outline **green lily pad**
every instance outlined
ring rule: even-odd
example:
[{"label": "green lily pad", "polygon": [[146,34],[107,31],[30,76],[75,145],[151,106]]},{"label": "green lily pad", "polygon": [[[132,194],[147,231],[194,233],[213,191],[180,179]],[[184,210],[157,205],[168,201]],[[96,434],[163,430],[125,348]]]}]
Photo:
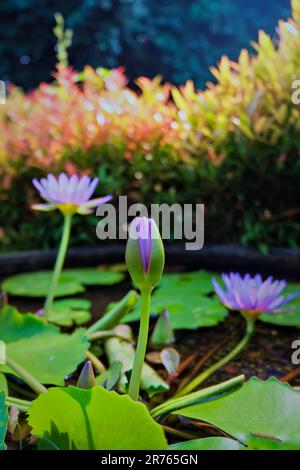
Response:
[{"label": "green lily pad", "polygon": [[29,411],[29,423],[32,428],[32,433],[40,438],[39,443],[39,449],[54,449],[67,450],[71,449],[86,450],[160,450],[168,448],[162,427],[151,418],[147,409],[142,403],[134,402],[127,395],[121,396],[112,391],[108,391],[101,387],[97,386],[92,389],[85,390],[74,387],[50,389],[47,394],[42,394],[33,403]]},{"label": "green lily pad", "polygon": [[169,447],[170,450],[244,450],[294,450],[299,448],[296,448],[290,443],[283,444],[275,441],[269,438],[258,437],[252,436],[248,436],[247,445],[244,445],[233,439],[221,437],[213,437],[198,439],[177,443],[170,446]]},{"label": "green lily pad", "polygon": [[[52,272],[48,271],[42,271],[38,272],[21,274],[7,278],[2,284],[2,290],[12,295],[18,296],[37,297],[45,297],[48,293],[48,292],[52,277]],[[77,279],[72,276],[62,273],[56,293],[56,297],[58,297],[77,294],[85,291],[84,287]]]},{"label": "green lily pad", "polygon": [[296,391],[290,386],[273,378],[263,381],[253,377],[240,388],[214,400],[201,403],[178,410],[174,413],[190,418],[204,421],[212,424],[247,445],[252,449],[300,449],[300,393]]},{"label": "green lily pad", "polygon": [[[32,314],[20,314],[15,308],[8,306],[1,311],[0,318],[0,325],[1,337],[6,343],[6,348],[7,356],[12,358],[33,375],[42,383],[47,384],[63,385],[65,377],[74,372],[79,364],[85,360],[85,350],[88,348],[89,344],[86,338],[84,329],[78,329],[71,335],[60,333],[60,329],[51,324],[47,324],[41,319]],[[12,373],[9,367],[5,365],[0,365],[0,372]]]},{"label": "green lily pad", "polygon": [[[56,293],[56,297],[66,296],[81,293],[85,291],[85,285],[112,285],[121,282],[124,278],[124,274],[116,271],[90,268],[84,269],[70,269],[64,270],[60,277],[59,284]],[[37,297],[45,297],[48,293],[52,277],[52,271],[42,271],[37,272],[21,274],[9,277],[2,284],[2,290],[12,295],[18,296]]]},{"label": "green lily pad", "polygon": [[[218,274],[201,271],[195,272],[176,274],[168,274],[164,275],[159,286],[152,295],[151,306],[151,312],[154,314],[159,314],[166,308],[170,315],[171,325],[173,329],[195,329],[199,327],[210,327],[216,325],[225,319],[228,314],[227,309],[220,304],[216,297],[211,298],[204,295],[213,292],[212,278],[220,279]],[[138,321],[140,317],[140,309],[141,305],[139,300],[132,312],[125,317],[124,322]]]},{"label": "green lily pad", "polygon": [[81,325],[87,322],[91,319],[91,314],[89,310],[91,306],[91,302],[86,299],[64,299],[55,301],[49,316],[49,321],[58,325],[68,327],[75,323],[77,325]]},{"label": "green lily pad", "polygon": [[7,411],[5,404],[5,395],[3,391],[0,391],[0,450],[5,450],[6,446],[4,441],[6,433],[8,420]]},{"label": "green lily pad", "polygon": [[96,285],[101,285],[108,286],[116,284],[122,281],[125,277],[124,273],[116,270],[105,268],[107,269],[93,268],[83,268],[81,269],[67,269],[63,271],[64,274],[76,278],[77,281],[85,285],[93,286]]},{"label": "green lily pad", "polygon": [[177,273],[167,274],[163,275],[160,285],[161,288],[176,289],[186,289],[195,290],[197,294],[207,294],[215,292],[212,283],[212,278],[216,278],[216,280],[221,280],[220,275],[216,273],[204,271],[200,271],[191,272],[183,273]]},{"label": "green lily pad", "polygon": [[[291,308],[291,310],[283,313],[277,314],[263,314],[260,318],[260,320],[266,323],[289,327],[294,326],[300,326],[300,295],[284,307],[288,308],[287,309]],[[300,291],[300,284],[291,284],[287,286],[284,292],[284,295],[289,295]]]},{"label": "green lily pad", "polygon": [[208,437],[210,438],[205,438],[192,440],[173,444],[169,446],[169,450],[228,450],[239,450],[245,447],[240,444],[239,442],[229,438],[217,437]]},{"label": "green lily pad", "polygon": [[[221,304],[216,297],[206,297],[198,294],[188,288],[183,288],[177,291],[169,288],[161,288],[154,292],[151,301],[151,314],[160,314],[164,309],[168,309],[172,329],[195,329],[201,327],[211,327],[216,325],[222,321],[227,317],[228,313],[227,309]],[[138,321],[140,318],[140,313],[141,303],[139,298],[134,309],[124,318],[124,322]]]}]

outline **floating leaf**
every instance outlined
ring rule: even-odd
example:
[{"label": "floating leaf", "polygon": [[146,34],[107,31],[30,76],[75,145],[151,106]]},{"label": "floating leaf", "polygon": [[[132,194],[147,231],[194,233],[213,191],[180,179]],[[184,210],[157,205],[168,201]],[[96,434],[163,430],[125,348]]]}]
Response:
[{"label": "floating leaf", "polygon": [[92,268],[84,268],[80,269],[67,269],[63,271],[64,274],[72,276],[75,279],[82,284],[91,286],[96,285],[101,285],[108,286],[116,284],[122,281],[125,277],[124,273],[117,270],[110,269]]},{"label": "floating leaf", "polygon": [[[300,326],[300,296],[297,297],[285,307],[292,310],[284,313],[278,314],[265,314],[260,317],[260,320],[266,323],[278,325],[283,326]],[[292,284],[288,285],[284,292],[287,296],[296,292],[300,292],[300,284]]]},{"label": "floating leaf", "polygon": [[[85,351],[89,345],[86,338],[84,329],[78,329],[71,335],[60,333],[60,329],[53,325],[47,324],[41,319],[32,314],[20,314],[15,308],[8,306],[1,311],[0,318],[0,324],[1,338],[6,342],[7,354],[9,356],[34,375],[41,383],[63,385],[65,377],[74,372],[79,364],[85,360]],[[12,372],[6,365],[0,365],[0,372]]]},{"label": "floating leaf", "polygon": [[132,401],[127,395],[121,396],[112,391],[108,391],[101,387],[97,386],[90,390],[85,390],[74,387],[50,389],[47,394],[41,394],[33,403],[29,411],[29,423],[32,428],[32,433],[40,438],[39,447],[43,449],[48,448],[63,450],[75,449],[84,450],[162,450],[167,448],[166,440],[161,426],[153,420],[145,406],[141,403]]},{"label": "floating leaf", "polygon": [[[199,327],[210,327],[215,325],[224,320],[229,313],[220,303],[216,298],[210,298],[203,295],[213,292],[212,277],[219,279],[219,275],[203,271],[178,274],[168,274],[164,275],[160,284],[153,294],[151,302],[151,312],[154,314],[159,314],[166,308],[170,315],[171,325],[173,329],[195,329]],[[140,298],[133,311],[125,317],[124,322],[137,321],[140,317],[140,313],[141,303]]]},{"label": "floating leaf", "polygon": [[[48,271],[42,271],[40,272],[28,273],[16,275],[8,278],[2,283],[2,289],[8,293],[17,296],[40,297],[45,297],[48,293],[52,277],[52,272]],[[77,279],[72,276],[61,273],[60,280],[56,292],[56,297],[71,295],[81,293],[85,291],[84,287]]]},{"label": "floating leaf", "polygon": [[86,299],[66,299],[58,300],[54,302],[51,310],[49,316],[49,321],[58,325],[68,327],[75,323],[77,325],[81,325],[87,322],[91,319],[91,314],[89,310],[91,306],[91,302]]},{"label": "floating leaf", "polygon": [[210,438],[197,439],[178,443],[170,445],[168,450],[239,450],[245,447],[240,444],[239,442],[229,438],[219,437],[208,437]]},{"label": "floating leaf", "polygon": [[7,410],[5,404],[5,395],[3,391],[0,391],[0,450],[5,450],[6,448],[4,440],[5,438],[7,427],[8,421]]},{"label": "floating leaf", "polygon": [[[85,285],[112,285],[124,280],[124,274],[107,269],[108,270],[89,268],[84,269],[70,269],[64,270],[60,277],[55,297],[59,297],[81,293],[85,291]],[[52,271],[42,271],[37,272],[21,274],[9,277],[2,284],[2,289],[9,294],[18,296],[39,297],[45,297],[48,293],[52,277]]]},{"label": "floating leaf", "polygon": [[227,394],[220,398],[191,406],[176,411],[175,413],[190,418],[210,423],[247,445],[252,449],[300,449],[300,394],[287,384],[282,383],[273,377],[263,382],[254,376],[240,388]]}]

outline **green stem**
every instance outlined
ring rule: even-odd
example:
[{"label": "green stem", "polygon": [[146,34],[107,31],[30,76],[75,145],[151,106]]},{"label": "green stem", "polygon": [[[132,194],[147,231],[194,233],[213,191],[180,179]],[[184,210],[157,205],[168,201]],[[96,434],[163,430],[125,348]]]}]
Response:
[{"label": "green stem", "polygon": [[137,295],[136,291],[131,290],[126,294],[120,302],[119,302],[109,311],[96,322],[87,329],[86,334],[88,337],[96,332],[111,329],[113,329],[120,321],[132,308],[135,304],[137,300]]},{"label": "green stem", "polygon": [[157,418],[164,414],[171,413],[179,409],[189,406],[193,405],[210,397],[217,396],[223,393],[236,387],[241,386],[245,379],[245,375],[241,375],[234,378],[216,385],[208,387],[198,391],[192,393],[183,397],[173,398],[160,405],[156,407],[151,410],[151,414],[153,418]]},{"label": "green stem", "polygon": [[48,293],[44,306],[45,317],[47,321],[51,311],[57,288],[59,280],[60,275],[63,267],[70,237],[71,225],[72,219],[72,215],[68,214],[64,214],[64,222],[62,235],[58,252],[56,260],[52,278]]},{"label": "green stem", "polygon": [[47,392],[47,388],[42,385],[39,381],[13,359],[7,356],[6,357],[6,364],[33,390],[38,394],[42,393]]},{"label": "green stem", "polygon": [[141,292],[141,316],[139,332],[137,346],[134,361],[132,372],[130,379],[128,393],[132,399],[137,401],[139,397],[139,393],[141,378],[142,370],[144,363],[145,355],[147,346],[149,325],[150,309],[151,294],[151,290],[143,289]]},{"label": "green stem", "polygon": [[16,406],[18,408],[22,411],[27,411],[30,407],[32,402],[8,396],[6,397],[5,398],[5,404],[10,407],[12,406]]},{"label": "green stem", "polygon": [[116,333],[115,330],[107,330],[105,331],[101,331],[94,333],[88,337],[89,342],[90,341],[103,340],[110,338],[116,338],[126,342],[132,343],[131,342],[128,338],[128,337],[123,336]]},{"label": "green stem", "polygon": [[255,321],[251,320],[252,319],[247,319],[246,333],[242,339],[234,349],[224,357],[206,370],[197,376],[176,395],[176,397],[180,397],[185,395],[191,392],[202,383],[209,377],[218,370],[230,361],[242,351],[247,345],[254,331]]}]

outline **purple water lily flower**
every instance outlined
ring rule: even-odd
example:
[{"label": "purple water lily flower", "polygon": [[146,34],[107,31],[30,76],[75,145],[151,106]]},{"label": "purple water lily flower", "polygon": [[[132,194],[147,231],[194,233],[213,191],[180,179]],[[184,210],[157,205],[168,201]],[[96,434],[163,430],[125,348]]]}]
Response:
[{"label": "purple water lily flower", "polygon": [[91,179],[89,176],[84,176],[80,178],[76,175],[69,177],[64,173],[62,173],[57,177],[51,174],[39,181],[37,179],[33,179],[33,184],[39,192],[41,197],[48,202],[45,204],[40,204],[32,205],[33,209],[44,211],[51,211],[58,208],[64,213],[69,213],[71,214],[78,213],[83,215],[88,214],[93,212],[93,208],[111,200],[112,196],[110,195],[100,198],[90,199],[99,181],[98,178]]},{"label": "purple water lily flower", "polygon": [[222,278],[227,290],[223,290],[215,279],[212,280],[216,294],[218,295],[220,301],[228,308],[232,310],[237,310],[251,314],[255,317],[263,313],[279,313],[288,311],[289,309],[282,310],[282,307],[299,295],[299,291],[286,297],[281,295],[287,284],[285,280],[273,280],[272,275],[264,281],[259,273],[252,278],[248,273],[243,277],[237,273],[231,273],[227,275],[222,273]]}]

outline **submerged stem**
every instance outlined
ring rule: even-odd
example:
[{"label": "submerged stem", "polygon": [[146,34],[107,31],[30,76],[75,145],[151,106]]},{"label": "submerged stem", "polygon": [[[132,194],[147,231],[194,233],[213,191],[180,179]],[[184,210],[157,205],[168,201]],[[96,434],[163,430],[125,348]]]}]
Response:
[{"label": "submerged stem", "polygon": [[233,350],[229,352],[226,356],[221,359],[206,370],[197,376],[176,395],[176,397],[181,397],[191,392],[202,383],[215,372],[230,361],[242,351],[247,345],[254,331],[255,321],[247,318],[247,323],[245,335],[242,339]]},{"label": "submerged stem", "polygon": [[132,399],[137,401],[139,397],[139,393],[141,378],[142,370],[144,362],[148,339],[149,321],[150,314],[150,310],[151,290],[143,289],[141,292],[141,316],[139,332],[137,345],[133,367],[132,372],[130,379],[128,393]]},{"label": "submerged stem", "polygon": [[53,273],[51,282],[44,306],[44,311],[46,320],[48,320],[51,311],[57,288],[59,280],[60,275],[63,267],[70,237],[71,226],[72,218],[72,214],[65,214],[64,217],[63,231],[57,256]]},{"label": "submerged stem", "polygon": [[33,390],[38,394],[42,393],[47,392],[47,388],[42,385],[39,381],[13,359],[7,356],[6,357],[6,364]]}]

